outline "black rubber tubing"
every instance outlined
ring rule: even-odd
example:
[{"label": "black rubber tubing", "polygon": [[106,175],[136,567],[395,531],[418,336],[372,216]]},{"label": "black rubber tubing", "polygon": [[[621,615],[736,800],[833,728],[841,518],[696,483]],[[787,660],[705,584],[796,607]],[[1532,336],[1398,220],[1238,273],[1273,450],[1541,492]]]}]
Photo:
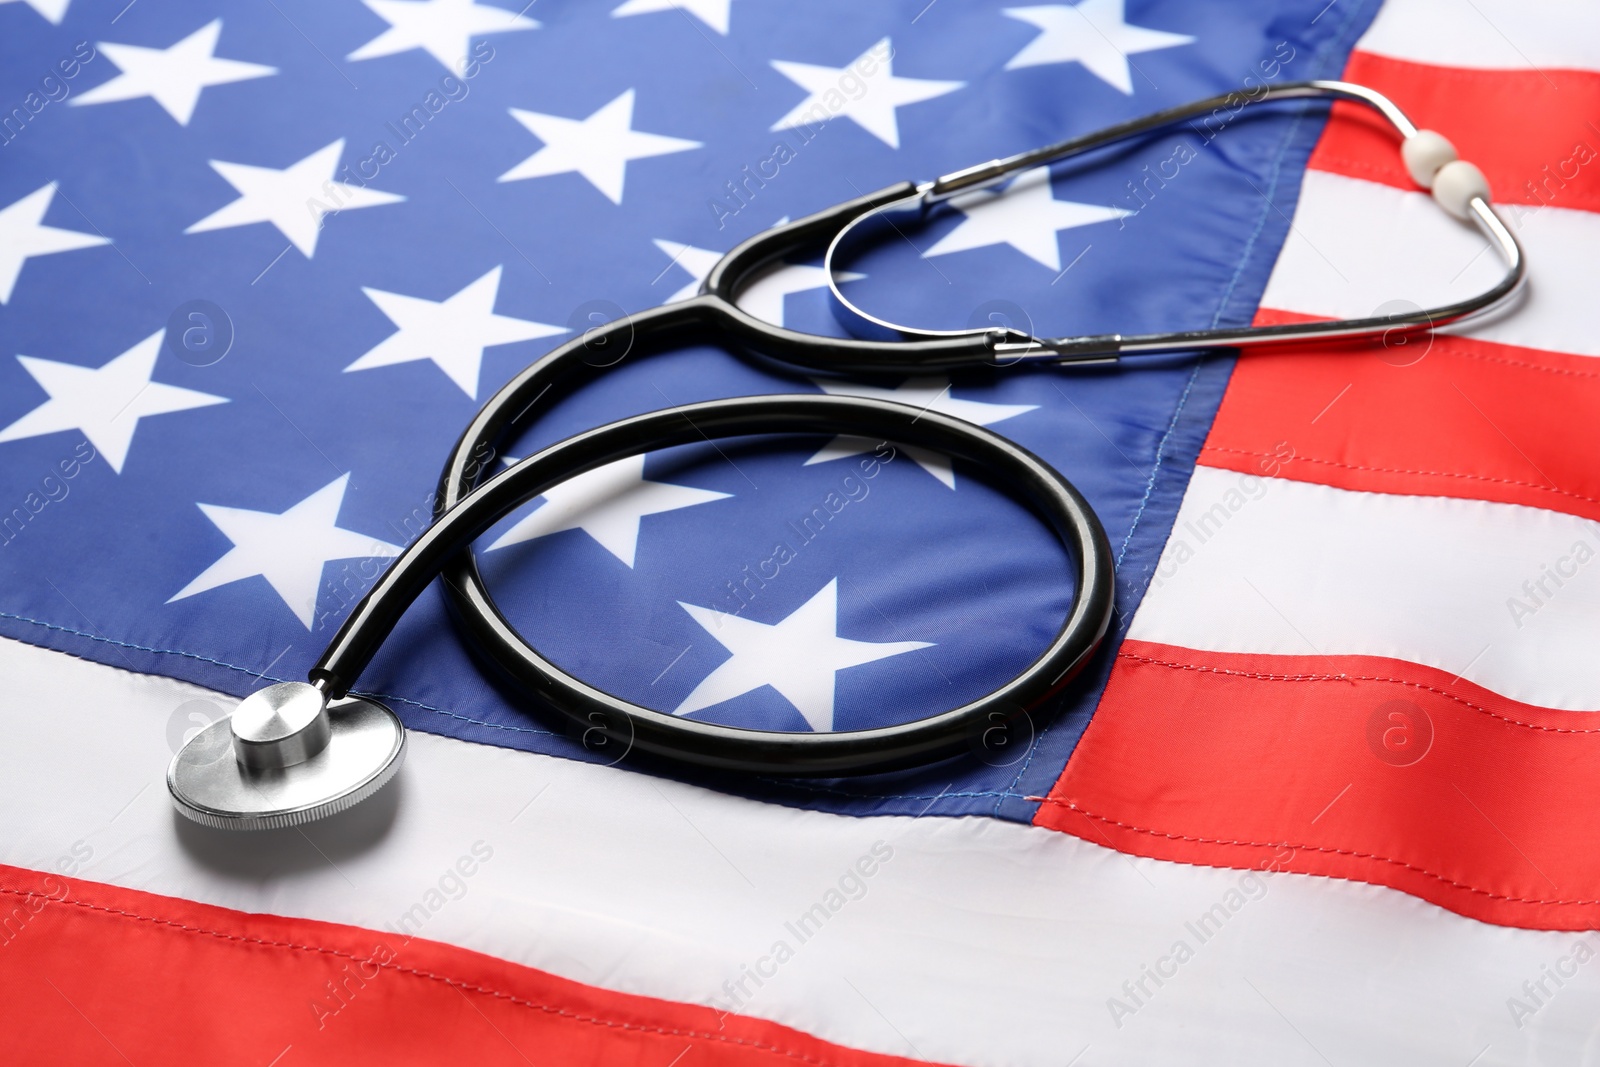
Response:
[{"label": "black rubber tubing", "polygon": [[555,706],[583,731],[597,731],[618,745],[706,767],[769,774],[827,776],[873,773],[927,763],[963,753],[1002,715],[1007,722],[1046,699],[1072,678],[1098,647],[1109,623],[1113,589],[1109,542],[1092,509],[1072,485],[1044,461],[998,435],[964,421],[896,403],[843,396],[781,394],[702,402],[630,417],[567,438],[501,472],[439,518],[388,569],[344,624],[312,678],[328,680],[337,696],[368,661],[406,608],[448,563],[504,516],[566,479],[614,461],[662,448],[743,435],[785,433],[864,435],[939,451],[979,467],[1035,507],[1067,548],[1075,567],[1073,600],[1061,628],[1048,647],[1018,676],[979,700],[919,720],[867,730],[814,733],[753,730],[673,716],[607,694],[566,673],[534,650],[505,618],[480,582],[472,589],[447,583],[472,642],[523,690]]},{"label": "black rubber tubing", "polygon": [[[825,240],[861,211],[904,197],[911,186],[899,184],[746,240],[717,264],[697,298],[622,317],[563,344],[520,373],[483,406],[463,433],[441,476],[434,523],[392,563],[347,619],[309,675],[335,697],[347,692],[408,607],[436,575],[442,578],[447,605],[474,648],[524,691],[558,708],[586,740],[604,739],[613,751],[638,750],[705,767],[779,775],[824,776],[876,773],[941,760],[968,750],[997,722],[1011,723],[1068,683],[1096,651],[1110,623],[1114,590],[1113,562],[1108,541],[1094,511],[1067,479],[1025,449],[971,423],[896,403],[845,396],[783,394],[690,404],[623,419],[570,437],[485,480],[486,458],[540,410],[631,355],[641,358],[700,340],[827,372],[900,372],[992,364],[992,340],[979,337],[905,343],[831,339],[804,334],[756,320],[732,303],[742,282],[787,255]],[[751,730],[672,716],[624,701],[566,674],[527,644],[498,610],[469,545],[502,518],[562,481],[622,458],[701,440],[781,432],[855,435],[933,449],[976,465],[1026,501],[1053,527],[1076,567],[1072,605],[1050,646],[1015,678],[980,700],[917,721],[871,730],[813,734]]]}]

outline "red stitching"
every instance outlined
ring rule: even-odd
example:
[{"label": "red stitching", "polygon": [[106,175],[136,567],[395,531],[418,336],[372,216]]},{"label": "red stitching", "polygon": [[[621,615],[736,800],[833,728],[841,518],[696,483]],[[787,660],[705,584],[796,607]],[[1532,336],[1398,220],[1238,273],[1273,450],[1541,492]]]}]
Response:
[{"label": "red stitching", "polygon": [[1497,363],[1559,375],[1584,378],[1600,378],[1600,371],[1548,366],[1524,360],[1516,360],[1501,356],[1493,356],[1474,348],[1456,349],[1452,346],[1449,355],[1453,357],[1469,358],[1485,362]]},{"label": "red stitching", "polygon": [[[1551,486],[1466,472],[1442,472],[1351,464],[1333,460],[1297,454],[1289,460],[1284,461],[1284,465],[1296,461],[1310,462],[1352,470],[1424,476],[1457,478],[1529,488],[1573,498],[1589,503],[1600,504],[1600,498],[1585,495]],[[1206,445],[1202,451],[1239,454],[1259,458],[1283,458],[1274,453],[1211,445]]]},{"label": "red stitching", "polygon": [[[1413,184],[1397,155],[1394,164],[1376,163],[1356,158],[1329,153],[1316,156],[1313,161],[1315,171],[1343,176],[1355,176],[1350,172],[1359,172],[1378,176],[1374,182],[1405,192],[1426,195],[1426,191]],[[1563,204],[1536,200],[1532,202],[1512,200],[1508,197],[1497,198],[1497,203],[1534,212],[1545,206],[1557,206],[1570,210],[1593,210],[1591,206],[1598,199],[1583,189],[1567,196]],[[1593,377],[1592,373],[1539,367],[1535,364],[1513,364],[1543,370],[1548,369],[1553,373]]]},{"label": "red stitching", "polygon": [[1313,160],[1316,165],[1313,169],[1327,173],[1341,174],[1346,171],[1362,171],[1379,174],[1386,178],[1398,177],[1406,180],[1406,184],[1399,186],[1387,181],[1380,183],[1409,192],[1426,192],[1409,181],[1403,166],[1390,166],[1349,157],[1342,157],[1328,153],[1319,155]]},{"label": "red stitching", "polygon": [[[1410,687],[1438,695],[1505,723],[1545,732],[1572,734],[1600,734],[1600,727],[1584,729],[1551,726],[1514,719],[1443,689],[1420,682],[1378,675],[1358,675],[1274,674],[1163,660],[1119,650],[1118,658],[1169,668],[1271,681],[1306,682],[1329,681],[1364,681],[1388,683]],[[1585,711],[1572,714],[1593,714]]]},{"label": "red stitching", "polygon": [[837,1061],[821,1060],[802,1053],[757,1041],[722,1034],[614,1021],[528,1000],[515,995],[424,970],[379,961],[373,958],[322,946],[244,936],[187,925],[168,919],[146,915],[66,897],[59,897],[29,890],[0,887],[0,893],[24,897],[41,897],[49,901],[169,927],[190,934],[207,936],[227,941],[319,953],[392,970],[443,983],[459,990],[477,992],[581,1023],[669,1036],[722,1042],[780,1055],[819,1067],[835,1067]]},{"label": "red stitching", "polygon": [[1088,811],[1073,802],[1052,797],[1040,798],[1043,802],[1067,807],[1089,818],[1136,832],[1177,841],[1257,848],[1288,848],[1300,851],[1335,854],[1389,863],[1437,880],[1448,886],[1501,901],[1523,904],[1574,906],[1587,906],[1600,904],[1600,900],[1555,900],[1517,897],[1497,893],[1457,881],[1407,862],[1375,854],[1326,846],[1297,845],[1286,842],[1252,842],[1174,834],[1136,826]]},{"label": "red stitching", "polygon": [[[1441,354],[1448,358],[1469,359],[1538,371],[1555,375],[1593,379],[1600,378],[1600,370],[1566,367],[1557,367],[1530,361],[1489,354],[1483,348],[1520,347],[1526,346],[1504,346],[1497,342],[1478,340],[1469,336],[1449,334],[1437,334],[1436,339],[1442,342],[1453,341],[1468,342],[1468,347],[1449,346]],[[1531,205],[1535,211],[1544,204]],[[1324,319],[1317,320],[1313,317],[1314,321],[1332,321]],[[1576,357],[1583,360],[1591,357]]]}]

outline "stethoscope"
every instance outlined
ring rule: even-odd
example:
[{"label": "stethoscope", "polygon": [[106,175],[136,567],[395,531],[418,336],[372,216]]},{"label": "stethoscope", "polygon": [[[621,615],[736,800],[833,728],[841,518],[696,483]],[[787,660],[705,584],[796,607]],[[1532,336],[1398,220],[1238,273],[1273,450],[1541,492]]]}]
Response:
[{"label": "stethoscope", "polygon": [[[487,477],[480,458],[527,425],[529,412],[579,387],[629,354],[648,355],[693,342],[712,342],[791,365],[828,373],[902,373],[1038,362],[1081,366],[1111,364],[1130,354],[1190,352],[1314,341],[1368,339],[1428,330],[1486,312],[1508,301],[1526,272],[1519,244],[1492,208],[1486,178],[1438,133],[1417,129],[1391,101],[1367,87],[1335,81],[1308,81],[1207,98],[1067,141],[968,168],[919,185],[903,182],[758,234],[721,257],[694,298],[617,319],[555,349],[519,374],[486,403],[463,432],[442,473],[433,522],[389,567],[350,614],[304,682],[280,682],[254,693],[183,746],[169,766],[168,787],[180,812],[199,823],[232,830],[290,826],[334,814],[374,794],[392,778],[404,758],[406,730],[392,710],[349,691],[408,606],[436,578],[468,642],[520,690],[558,710],[590,751],[640,752],[715,770],[806,777],[861,775],[913,767],[962,755],[982,734],[1047,700],[1071,682],[1099,648],[1112,620],[1114,567],[1110,545],[1094,510],[1069,480],[1037,456],[984,428],[939,413],[887,401],[836,395],[782,394],[693,403],[626,418],[576,434]],[[470,544],[511,512],[571,477],[653,450],[738,436],[778,433],[843,434],[927,448],[972,464],[1035,509],[1060,539],[1072,562],[1074,589],[1066,618],[1047,648],[1023,672],[979,700],[914,721],[866,730],[807,733],[746,729],[657,712],[600,690],[563,671],[524,640],[500,612],[481,575]],[[1371,106],[1399,132],[1406,169],[1450,215],[1475,225],[1507,264],[1503,278],[1486,292],[1450,305],[1382,317],[1134,335],[1040,338],[1010,326],[928,331],[899,325],[862,311],[842,292],[834,265],[846,243],[905,214],[920,218],[951,197],[993,186],[1016,174],[1222,109],[1296,98],[1337,98]],[[800,333],[754,318],[735,303],[743,286],[762,270],[824,244],[834,310],[854,336],[844,340]]]}]

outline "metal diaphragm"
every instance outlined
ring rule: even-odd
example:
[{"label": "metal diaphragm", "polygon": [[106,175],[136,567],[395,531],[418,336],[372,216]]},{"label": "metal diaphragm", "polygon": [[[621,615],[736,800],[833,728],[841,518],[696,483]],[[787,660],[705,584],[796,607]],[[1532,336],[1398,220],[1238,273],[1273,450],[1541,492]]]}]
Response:
[{"label": "metal diaphragm", "polygon": [[330,816],[369,798],[391,780],[403,762],[406,744],[404,727],[389,708],[369,699],[349,698],[327,706],[328,737],[325,746],[304,760],[280,767],[248,767],[236,753],[232,719],[222,718],[195,735],[175,756],[168,770],[167,784],[178,811],[195,822],[220,829],[256,830],[295,826]]}]

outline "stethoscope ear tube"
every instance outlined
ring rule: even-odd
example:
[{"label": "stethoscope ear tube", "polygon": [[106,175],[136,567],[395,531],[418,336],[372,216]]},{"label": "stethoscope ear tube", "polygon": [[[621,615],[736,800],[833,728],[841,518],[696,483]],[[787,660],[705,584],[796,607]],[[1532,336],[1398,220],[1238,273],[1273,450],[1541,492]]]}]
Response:
[{"label": "stethoscope ear tube", "polygon": [[[586,734],[614,741],[613,750],[630,749],[710,768],[779,775],[828,776],[877,773],[961,755],[994,721],[1036,708],[1078,673],[1098,648],[1110,624],[1114,591],[1113,560],[1108,540],[1091,506],[1066,478],[1024,448],[973,424],[903,404],[854,397],[795,394],[717,400],[650,412],[575,435],[509,467],[451,507],[400,556],[352,613],[310,675],[337,696],[359,675],[406,608],[437,575],[444,577],[444,595],[475,646],[516,685],[553,706]],[[601,691],[562,671],[526,642],[499,610],[479,575],[468,546],[508,514],[568,478],[629,456],[699,441],[771,433],[850,434],[932,449],[973,464],[1032,506],[1060,538],[1072,561],[1072,601],[1062,626],[1047,648],[1011,681],[976,701],[917,720],[869,730],[812,733],[754,730],[672,716]]]},{"label": "stethoscope ear tube", "polygon": [[[1341,81],[1311,80],[1264,86],[1249,95],[1233,91],[1159,111],[1075,138],[963,169],[922,184],[894,186],[850,204],[860,211],[841,218],[823,259],[835,317],[853,337],[890,345],[948,345],[941,353],[955,365],[963,342],[982,345],[968,365],[1036,362],[1093,367],[1118,363],[1124,356],[1190,352],[1323,341],[1386,340],[1398,335],[1423,332],[1488,315],[1516,297],[1526,277],[1525,259],[1516,237],[1494,211],[1488,181],[1478,168],[1458,157],[1455,147],[1437,131],[1419,130],[1391,100],[1367,86]],[[841,287],[838,264],[842,253],[864,228],[888,221],[895,235],[905,240],[904,224],[916,225],[932,209],[959,194],[984,189],[1030,170],[1226,109],[1231,112],[1276,101],[1317,99],[1342,101],[1369,107],[1399,134],[1398,152],[1408,173],[1450,216],[1476,227],[1505,264],[1505,272],[1491,288],[1447,304],[1367,317],[1238,327],[1218,327],[1130,335],[1114,334],[1042,338],[1016,327],[920,328],[898,324],[860,308]]]}]

